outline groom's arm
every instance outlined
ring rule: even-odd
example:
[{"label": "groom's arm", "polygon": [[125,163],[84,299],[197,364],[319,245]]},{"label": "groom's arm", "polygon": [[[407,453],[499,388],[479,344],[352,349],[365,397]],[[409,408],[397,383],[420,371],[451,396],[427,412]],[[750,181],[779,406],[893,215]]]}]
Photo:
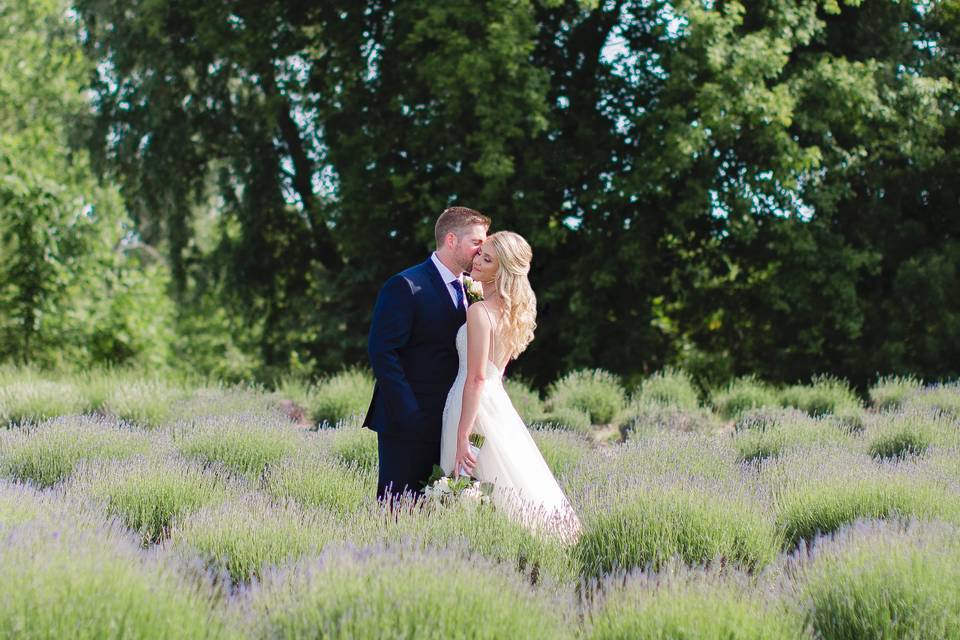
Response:
[{"label": "groom's arm", "polygon": [[379,294],[374,309],[368,343],[368,354],[379,388],[387,403],[389,415],[404,427],[416,427],[420,421],[420,408],[401,364],[398,351],[408,343],[413,325],[414,313],[414,302],[409,283],[402,276],[394,276],[384,285]]}]

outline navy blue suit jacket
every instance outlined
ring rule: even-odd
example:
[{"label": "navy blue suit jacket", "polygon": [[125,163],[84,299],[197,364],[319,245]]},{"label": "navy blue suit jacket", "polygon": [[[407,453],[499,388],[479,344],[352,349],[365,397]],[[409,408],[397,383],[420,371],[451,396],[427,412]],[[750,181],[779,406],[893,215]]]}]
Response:
[{"label": "navy blue suit jacket", "polygon": [[465,320],[465,309],[456,309],[447,286],[430,258],[422,263],[391,277],[380,290],[374,309],[368,343],[368,353],[376,381],[373,398],[363,424],[381,435],[415,441],[439,443],[441,436],[443,407],[458,370],[458,356],[455,343],[456,333]]}]

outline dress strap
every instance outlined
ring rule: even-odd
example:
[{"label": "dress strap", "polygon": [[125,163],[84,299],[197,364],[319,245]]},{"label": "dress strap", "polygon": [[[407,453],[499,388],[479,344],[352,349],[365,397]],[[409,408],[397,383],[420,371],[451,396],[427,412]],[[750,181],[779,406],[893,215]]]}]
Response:
[{"label": "dress strap", "polygon": [[496,367],[496,362],[497,356],[495,348],[495,327],[491,316],[489,310],[483,300],[479,302],[488,316],[491,326],[491,352],[492,358],[487,359],[493,362]]}]

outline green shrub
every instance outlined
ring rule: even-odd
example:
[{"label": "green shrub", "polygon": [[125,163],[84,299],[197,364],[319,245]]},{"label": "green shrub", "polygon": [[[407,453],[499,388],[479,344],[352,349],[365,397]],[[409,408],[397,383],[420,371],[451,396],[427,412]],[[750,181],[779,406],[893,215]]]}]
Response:
[{"label": "green shrub", "polygon": [[7,382],[0,389],[0,427],[12,424],[35,423],[61,416],[75,415],[89,412],[91,408],[88,400],[80,388],[70,382],[57,382],[28,376],[25,380]]},{"label": "green shrub", "polygon": [[114,527],[91,530],[58,517],[55,521],[36,521],[20,527],[3,531],[4,547],[0,554],[0,638],[157,638],[223,638],[223,620],[215,607],[212,587],[179,574],[157,557],[142,554],[130,536]]},{"label": "green shrub", "polygon": [[879,379],[869,390],[869,397],[872,405],[876,408],[882,410],[888,410],[901,408],[908,396],[912,395],[921,388],[923,382],[911,376],[887,376]]},{"label": "green shrub", "polygon": [[323,431],[321,435],[325,438],[325,446],[334,459],[350,468],[355,468],[365,471],[377,470],[379,459],[377,434],[371,430],[356,424],[345,424],[336,428]]},{"label": "green shrub", "polygon": [[415,507],[407,500],[391,512],[380,503],[373,503],[345,518],[344,527],[351,543],[358,545],[391,545],[401,540],[422,549],[438,549],[465,546],[469,552],[506,565],[523,574],[532,582],[538,583],[548,579],[555,583],[568,583],[576,578],[576,568],[565,544],[554,536],[535,534],[502,511],[466,500],[458,500],[445,505],[429,502]]},{"label": "green shrub", "polygon": [[939,411],[948,415],[955,419],[960,418],[960,383],[941,384],[928,386],[908,396],[904,404],[904,408],[927,411]]},{"label": "green shrub", "polygon": [[173,431],[174,441],[178,450],[185,456],[207,463],[221,463],[234,472],[252,477],[260,476],[269,465],[276,464],[296,450],[302,443],[301,435],[289,427],[288,421],[278,414],[243,414],[232,416],[214,416],[178,423]]},{"label": "green shrub", "polygon": [[269,565],[279,566],[309,553],[319,551],[327,542],[335,537],[339,528],[333,518],[319,511],[305,509],[293,502],[275,505],[263,494],[252,493],[239,495],[219,504],[204,507],[174,521],[170,536],[173,546],[193,548],[213,567],[226,570],[234,582],[242,582],[261,575],[263,569]]},{"label": "green shrub", "polygon": [[794,385],[783,389],[780,393],[780,404],[785,407],[794,407],[804,411],[813,416],[846,412],[862,407],[860,400],[846,382],[831,376],[817,376],[812,379],[810,386]]},{"label": "green shrub", "polygon": [[554,416],[560,410],[576,410],[588,413],[593,424],[609,424],[626,403],[625,392],[618,377],[605,371],[599,369],[575,371],[555,382],[549,389],[547,401],[549,413]]},{"label": "green shrub", "polygon": [[374,382],[372,375],[369,371],[360,369],[349,369],[321,381],[312,392],[308,406],[311,419],[316,424],[333,424],[358,416],[362,417],[368,408],[373,394]]},{"label": "green shrub", "polygon": [[874,418],[869,424],[866,435],[868,453],[877,458],[896,458],[925,453],[932,444],[947,446],[960,444],[960,429],[945,414],[911,411],[906,413],[882,414]]},{"label": "green shrub", "polygon": [[727,483],[693,481],[679,475],[674,477],[639,483],[628,491],[609,495],[602,505],[593,505],[584,519],[585,531],[573,550],[585,577],[598,577],[610,572],[648,567],[656,571],[672,558],[694,565],[715,561],[752,570],[763,567],[774,558],[776,547],[775,530],[762,505],[746,493]]},{"label": "green shrub", "polygon": [[909,524],[866,522],[849,528],[830,539],[820,541],[812,555],[803,558],[797,571],[797,607],[805,615],[816,637],[856,640],[863,638],[960,638],[960,529],[940,523],[913,523]]},{"label": "green shrub", "polygon": [[198,388],[178,402],[174,409],[171,422],[187,422],[203,418],[213,418],[238,417],[255,415],[279,422],[286,422],[290,419],[281,412],[275,396],[265,393],[258,387],[243,385],[226,387],[217,385]]},{"label": "green shrub", "polygon": [[731,419],[737,419],[744,413],[750,410],[766,407],[774,407],[779,405],[778,396],[776,390],[758,380],[752,376],[733,380],[726,388],[715,392],[711,395],[711,403],[724,418]]},{"label": "green shrub", "polygon": [[521,380],[511,379],[507,379],[504,383],[504,387],[513,405],[524,421],[528,426],[536,422],[541,421],[543,414],[543,404],[538,393]]},{"label": "green shrub", "polygon": [[419,551],[395,549],[376,551],[329,550],[318,559],[306,559],[289,570],[270,572],[249,592],[245,602],[246,617],[255,637],[299,637],[393,639],[413,638],[440,639],[457,637],[486,638],[572,638],[573,622],[566,611],[549,598],[532,591],[519,577],[481,559],[446,550]]},{"label": "green shrub", "polygon": [[142,379],[140,380],[120,380],[108,395],[105,401],[104,411],[108,414],[143,427],[152,428],[171,420],[176,402],[185,397],[186,393],[183,389],[163,381]]},{"label": "green shrub", "polygon": [[676,405],[663,405],[650,402],[635,401],[618,416],[617,427],[623,441],[640,434],[644,434],[667,431],[672,432],[688,432],[711,433],[717,431],[722,426],[713,414],[699,407],[687,408]]},{"label": "green shrub", "polygon": [[312,386],[307,378],[301,376],[291,375],[284,375],[276,382],[274,394],[275,398],[279,400],[288,400],[293,402],[302,407],[308,407],[312,391]]},{"label": "green shrub", "polygon": [[681,566],[672,566],[660,573],[643,573],[631,576],[624,586],[618,586],[588,610],[585,637],[592,640],[690,638],[709,640],[790,640],[804,636],[803,621],[801,617],[751,584],[749,577],[739,572],[691,570]]},{"label": "green shrub", "polygon": [[774,504],[776,523],[784,548],[792,548],[803,540],[811,540],[818,534],[828,534],[861,518],[882,518],[914,517],[923,519],[938,518],[950,521],[960,521],[960,504],[947,484],[939,481],[914,462],[878,463],[866,455],[820,448],[796,450],[763,470],[761,474],[775,497]]},{"label": "green shrub", "polygon": [[836,421],[825,418],[811,418],[807,414],[794,410],[762,409],[747,412],[738,420],[733,438],[733,443],[740,459],[749,462],[780,455],[787,449],[800,446],[820,444],[829,445],[841,445],[849,442],[848,434]]},{"label": "green shrub", "polygon": [[538,429],[530,433],[548,465],[555,476],[561,477],[574,468],[582,460],[590,454],[589,443],[582,437],[562,430],[552,429]]},{"label": "green shrub", "polygon": [[699,394],[690,377],[684,372],[675,369],[667,368],[643,381],[634,396],[634,400],[638,405],[653,404],[678,407],[683,409],[694,410],[699,407]]},{"label": "green shrub", "polygon": [[0,529],[24,523],[34,519],[44,511],[49,511],[48,505],[44,504],[44,495],[29,485],[8,482],[0,479]]},{"label": "green shrub", "polygon": [[342,514],[354,511],[374,498],[376,491],[375,461],[373,466],[360,467],[337,463],[331,460],[331,456],[317,447],[311,447],[285,460],[284,464],[271,467],[264,480],[265,491],[278,498],[290,498],[305,506],[312,507],[322,507],[334,512]]},{"label": "green shrub", "polygon": [[560,408],[549,412],[541,418],[541,424],[545,427],[582,434],[589,434],[592,430],[590,415],[586,412],[581,410],[567,407],[568,408]]},{"label": "green shrub", "polygon": [[30,481],[42,488],[56,484],[71,474],[75,466],[83,459],[100,459],[121,458],[139,453],[147,453],[154,443],[141,433],[117,426],[103,419],[90,416],[73,416],[54,419],[35,426],[26,427],[0,434],[0,474],[22,481]]},{"label": "green shrub", "polygon": [[172,520],[206,505],[221,502],[235,491],[224,474],[206,471],[196,465],[173,459],[150,460],[143,458],[131,458],[123,461],[84,463],[79,466],[68,490],[72,495],[89,497],[105,503],[108,513],[121,519],[126,525],[140,534],[144,542],[155,542],[167,536]]},{"label": "green shrub", "polygon": [[568,480],[578,486],[591,487],[604,487],[604,494],[628,489],[638,480],[657,482],[665,481],[681,473],[688,479],[702,478],[735,483],[741,479],[742,471],[734,451],[727,440],[706,434],[675,432],[638,433],[624,444],[609,449],[592,465],[578,467]]}]

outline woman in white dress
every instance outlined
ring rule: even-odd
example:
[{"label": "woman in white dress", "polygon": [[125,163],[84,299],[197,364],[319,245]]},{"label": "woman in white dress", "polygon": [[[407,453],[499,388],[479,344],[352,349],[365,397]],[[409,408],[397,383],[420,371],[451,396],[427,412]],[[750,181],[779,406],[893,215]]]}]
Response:
[{"label": "woman in white dress", "polygon": [[[533,530],[548,532],[569,540],[576,539],[581,529],[580,523],[505,390],[501,379],[507,362],[521,354],[532,340],[536,322],[536,299],[528,280],[532,251],[528,243],[516,233],[504,231],[489,235],[474,260],[470,277],[483,286],[483,300],[468,307],[466,322],[455,336],[459,357],[459,371],[446,400],[441,441],[441,466],[447,475],[459,475],[464,471],[479,480],[493,483],[492,503]],[[472,432],[484,436],[484,441],[478,453],[472,452],[469,439]]]}]

